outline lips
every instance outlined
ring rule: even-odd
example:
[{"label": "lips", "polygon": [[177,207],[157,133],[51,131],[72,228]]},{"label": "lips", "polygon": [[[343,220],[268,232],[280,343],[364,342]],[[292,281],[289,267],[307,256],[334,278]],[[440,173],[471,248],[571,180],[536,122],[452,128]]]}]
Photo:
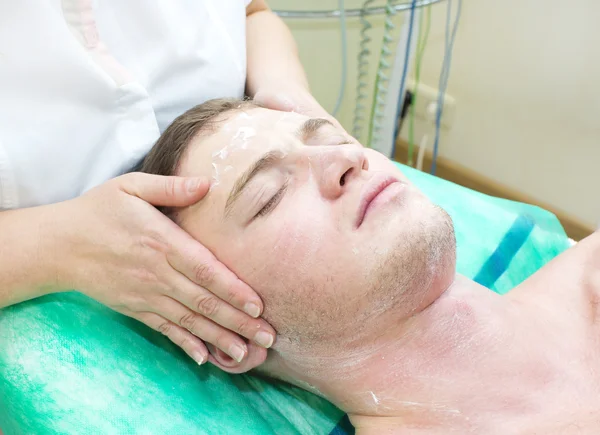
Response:
[{"label": "lips", "polygon": [[394,183],[399,182],[398,179],[388,174],[379,173],[374,175],[368,180],[361,193],[355,226],[356,228],[360,227],[371,204],[384,190]]}]

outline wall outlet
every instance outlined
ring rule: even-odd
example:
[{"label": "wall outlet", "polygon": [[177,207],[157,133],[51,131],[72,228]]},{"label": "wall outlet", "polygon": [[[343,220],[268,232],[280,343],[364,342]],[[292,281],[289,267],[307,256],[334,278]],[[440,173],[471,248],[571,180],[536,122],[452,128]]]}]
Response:
[{"label": "wall outlet", "polygon": [[[435,114],[437,110],[438,100],[438,89],[433,88],[424,84],[420,83],[417,90],[417,97],[415,109],[415,116],[420,119],[427,121],[435,125]],[[451,128],[454,120],[456,106],[456,102],[455,98],[445,93],[444,100],[444,105],[441,123],[442,127],[447,129]],[[415,89],[415,82],[409,80],[407,83],[407,89],[414,93]]]}]

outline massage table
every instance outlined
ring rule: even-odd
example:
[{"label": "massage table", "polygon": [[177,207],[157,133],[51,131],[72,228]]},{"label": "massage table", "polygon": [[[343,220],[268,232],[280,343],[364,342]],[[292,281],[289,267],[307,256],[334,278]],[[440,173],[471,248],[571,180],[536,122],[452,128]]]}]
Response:
[{"label": "massage table", "polygon": [[[61,434],[332,434],[342,435],[354,433],[345,414],[325,400],[299,388],[247,375],[229,375],[208,364],[200,367],[162,335],[127,317],[123,316],[76,292],[69,292],[44,297],[0,310],[0,430],[4,435]],[[458,272],[478,282],[492,291],[503,294],[520,283],[557,255],[569,248],[569,241],[555,216],[537,207],[490,197],[404,166],[399,165],[411,181],[452,216],[456,228]]]}]

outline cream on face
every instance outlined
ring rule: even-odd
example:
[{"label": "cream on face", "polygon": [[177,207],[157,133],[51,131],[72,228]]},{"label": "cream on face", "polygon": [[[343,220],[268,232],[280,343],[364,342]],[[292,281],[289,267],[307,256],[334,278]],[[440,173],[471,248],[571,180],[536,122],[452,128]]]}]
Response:
[{"label": "cream on face", "polygon": [[211,189],[220,184],[221,175],[225,172],[230,171],[233,167],[224,163],[229,154],[241,149],[246,149],[248,145],[248,139],[256,135],[256,131],[252,124],[252,118],[245,112],[239,112],[235,117],[232,123],[228,122],[222,127],[225,132],[230,133],[232,130],[232,124],[236,125],[236,131],[231,141],[228,145],[216,150],[212,154],[212,168],[213,166]]},{"label": "cream on face", "polygon": [[[407,316],[425,302],[422,296],[414,297],[414,279],[418,279],[419,268],[428,260],[414,257],[428,254],[421,244],[429,222],[436,219],[434,208],[427,199],[403,179],[402,175],[389,160],[374,151],[364,149],[346,134],[324,120],[312,120],[302,115],[256,108],[224,115],[215,133],[195,138],[181,167],[180,175],[209,175],[219,177],[205,200],[181,212],[181,225],[262,296],[265,303],[265,318],[279,331],[279,345],[330,345],[332,341],[347,343],[361,334],[359,326],[374,313],[384,312],[394,306],[401,306]],[[360,226],[356,225],[365,196],[381,180],[392,178],[397,182],[374,199]],[[405,267],[415,269],[402,274]]]}]

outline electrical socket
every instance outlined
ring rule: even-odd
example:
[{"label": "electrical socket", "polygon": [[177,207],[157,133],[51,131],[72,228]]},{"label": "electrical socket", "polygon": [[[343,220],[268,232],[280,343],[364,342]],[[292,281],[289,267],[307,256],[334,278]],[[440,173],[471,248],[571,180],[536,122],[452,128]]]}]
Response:
[{"label": "electrical socket", "polygon": [[[435,125],[435,114],[437,110],[439,90],[426,85],[422,83],[420,83],[417,90],[417,99],[415,109],[415,116],[423,120],[430,122]],[[455,98],[445,93],[444,100],[444,105],[441,122],[442,127],[449,129],[451,128],[454,120],[456,107],[456,102]],[[414,93],[415,91],[415,82],[409,80],[407,83],[407,89]]]}]

